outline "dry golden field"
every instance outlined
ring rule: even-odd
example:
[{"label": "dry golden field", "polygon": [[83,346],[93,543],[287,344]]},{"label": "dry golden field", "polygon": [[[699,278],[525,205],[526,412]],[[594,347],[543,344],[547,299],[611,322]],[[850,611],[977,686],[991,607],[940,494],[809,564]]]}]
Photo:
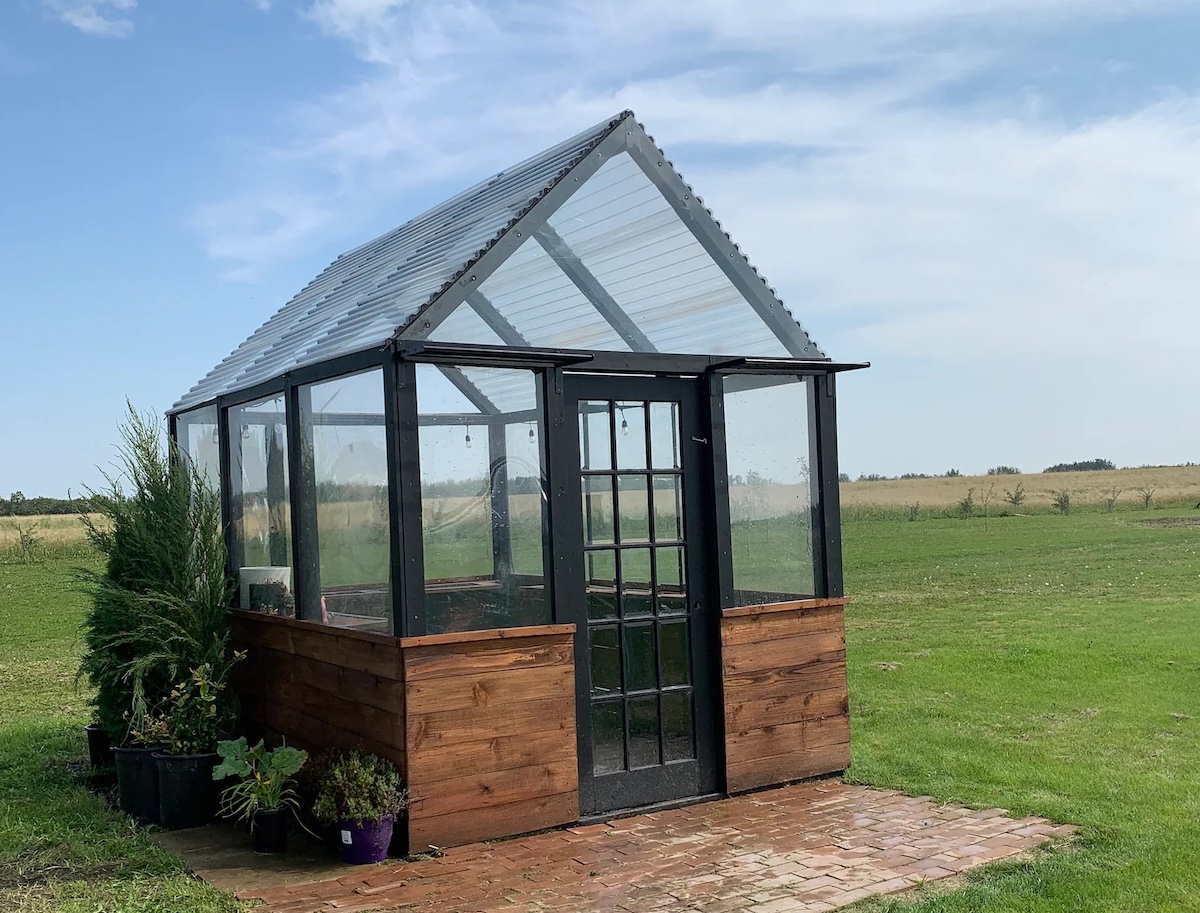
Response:
[{"label": "dry golden field", "polygon": [[82,544],[85,540],[85,531],[78,515],[50,515],[15,517],[0,517],[0,553],[18,549],[21,529],[36,536],[40,543],[52,549]]},{"label": "dry golden field", "polygon": [[[1053,492],[1069,490],[1073,506],[1100,505],[1115,494],[1117,510],[1143,506],[1143,492],[1152,491],[1152,505],[1200,504],[1200,466],[1084,472],[850,482],[840,485],[842,503],[852,517],[855,508],[902,508],[916,504],[931,510],[954,508],[971,489],[978,508],[989,486],[995,485],[992,510],[1011,509],[1004,496],[1021,484],[1025,492],[1024,510],[1051,507]],[[19,550],[19,527],[32,532],[48,550],[81,545],[85,539],[83,527],[77,515],[0,517],[0,554]],[[350,527],[378,520],[377,507],[371,502],[351,502],[320,505],[321,528]],[[486,516],[486,499],[445,498],[426,520],[428,526],[452,525],[456,519],[473,520]],[[790,501],[798,493],[795,486],[766,486],[757,494],[740,485],[733,490],[735,513],[756,511],[750,501],[763,499],[768,504]],[[521,495],[513,498],[513,518],[534,517],[539,501],[535,496]],[[250,536],[260,532],[260,518],[252,514],[245,517]]]},{"label": "dry golden field", "polygon": [[918,503],[927,508],[949,508],[959,503],[971,488],[977,505],[991,484],[995,485],[994,505],[998,508],[1008,507],[1004,499],[1006,491],[1014,491],[1018,484],[1023,485],[1025,495],[1024,508],[1051,507],[1053,492],[1070,491],[1072,505],[1100,505],[1115,494],[1117,508],[1143,505],[1143,491],[1152,491],[1153,504],[1200,503],[1200,466],[1178,467],[1108,470],[1102,471],[917,479],[842,483],[840,487],[843,507],[903,507]]}]

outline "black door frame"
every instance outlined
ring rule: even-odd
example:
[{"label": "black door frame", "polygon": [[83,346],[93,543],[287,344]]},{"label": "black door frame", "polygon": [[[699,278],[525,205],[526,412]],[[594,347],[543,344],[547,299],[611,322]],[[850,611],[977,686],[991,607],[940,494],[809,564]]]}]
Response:
[{"label": "black door frame", "polygon": [[[723,789],[724,751],[719,632],[720,604],[717,514],[713,482],[713,440],[707,377],[636,376],[584,373],[564,374],[560,368],[547,377],[548,440],[554,565],[555,621],[575,623],[576,697],[580,806],[582,816],[713,794]],[[593,771],[587,608],[579,599],[585,581],[577,402],[588,399],[670,401],[683,402],[680,419],[689,591],[693,661],[694,715],[697,761],[679,762],[629,773],[605,775],[599,789]],[[625,777],[624,787],[612,778]],[[683,771],[691,763],[693,774]]]}]

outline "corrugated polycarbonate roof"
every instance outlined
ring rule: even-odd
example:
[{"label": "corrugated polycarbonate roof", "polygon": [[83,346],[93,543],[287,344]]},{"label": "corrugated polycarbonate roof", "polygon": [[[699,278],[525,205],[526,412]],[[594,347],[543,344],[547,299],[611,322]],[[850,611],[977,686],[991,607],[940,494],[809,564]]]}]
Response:
[{"label": "corrugated polycarbonate roof", "polygon": [[[692,207],[664,196],[662,172],[655,173],[645,156],[636,160],[632,145],[581,176],[580,164],[615,131],[649,142],[629,111],[483,182],[379,238],[342,255],[179,401],[176,412],[275,378],[296,368],[384,345],[397,336],[459,343],[740,356],[825,357],[695,199]],[[552,212],[542,214],[537,204],[551,192],[570,191]],[[454,286],[469,270],[485,277],[467,294]],[[434,322],[419,319],[448,294],[460,294],[461,304],[447,298]],[[509,232],[522,241],[506,253],[491,248]],[[686,186],[661,158],[679,188]]]}]

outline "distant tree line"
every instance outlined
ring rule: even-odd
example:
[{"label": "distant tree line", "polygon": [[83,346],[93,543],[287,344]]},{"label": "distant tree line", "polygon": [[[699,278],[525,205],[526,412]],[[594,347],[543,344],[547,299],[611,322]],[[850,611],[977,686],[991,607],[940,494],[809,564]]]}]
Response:
[{"label": "distant tree line", "polygon": [[1058,464],[1046,468],[1043,472],[1050,473],[1113,470],[1117,468],[1113,462],[1106,459],[1098,458],[1093,460]]},{"label": "distant tree line", "polygon": [[[951,468],[939,476],[916,472],[907,472],[895,477],[877,473],[862,473],[852,481],[867,482],[937,478],[935,477],[954,478],[962,477],[963,473],[956,468]],[[1118,467],[1110,460],[1099,458],[1092,460],[1057,464],[1044,469],[1046,473],[1075,472],[1105,470],[1114,470]],[[1002,464],[986,469],[986,476],[1013,476],[1021,474],[1021,470],[1015,466]],[[849,482],[853,479],[848,473],[839,473],[839,482]],[[1142,468],[1168,468],[1143,466]],[[1189,466],[1194,464],[1181,464]]]},{"label": "distant tree line", "polygon": [[14,491],[7,499],[0,496],[0,516],[27,516],[49,514],[61,515],[79,513],[83,505],[82,500],[72,498],[64,499],[44,497],[27,497],[20,491]]}]

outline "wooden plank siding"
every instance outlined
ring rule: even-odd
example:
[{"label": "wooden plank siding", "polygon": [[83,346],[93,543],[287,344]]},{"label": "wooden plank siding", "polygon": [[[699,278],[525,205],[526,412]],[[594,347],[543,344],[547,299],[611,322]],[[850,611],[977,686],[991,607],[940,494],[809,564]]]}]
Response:
[{"label": "wooden plank siding", "polygon": [[578,820],[578,777],[575,717],[573,625],[557,625],[504,630],[503,636],[481,631],[476,639],[462,633],[403,639],[406,698],[408,783],[413,800],[409,813],[409,845],[414,851],[524,833]]},{"label": "wooden plank siding", "polygon": [[727,789],[731,793],[844,770],[850,764],[850,735],[844,625],[844,599],[815,599],[724,610],[721,623]]},{"label": "wooden plank siding", "polygon": [[235,610],[231,613],[232,641],[235,648],[247,650],[247,661],[237,669],[237,686],[245,729],[253,736],[285,737],[290,744],[312,750],[361,747],[396,762],[402,773],[406,772],[405,711],[402,652],[397,638],[309,622]]}]

